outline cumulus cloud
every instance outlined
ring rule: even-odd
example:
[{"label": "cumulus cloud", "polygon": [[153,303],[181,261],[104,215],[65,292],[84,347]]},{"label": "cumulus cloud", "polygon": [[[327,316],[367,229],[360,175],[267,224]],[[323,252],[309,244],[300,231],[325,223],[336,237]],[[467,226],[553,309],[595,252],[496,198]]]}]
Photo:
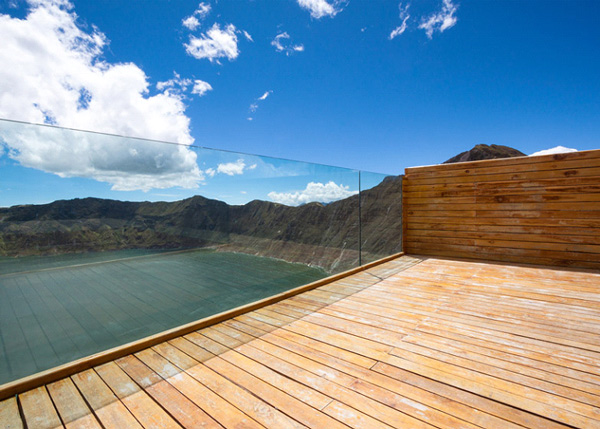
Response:
[{"label": "cumulus cloud", "polygon": [[55,174],[64,178],[77,177],[88,178],[111,184],[111,190],[124,191],[162,189],[174,187],[189,188],[197,188],[204,177],[198,167],[196,154],[186,146],[161,143],[139,139],[118,137],[110,135],[77,131],[47,126],[33,125],[4,121],[0,121],[0,146],[4,145],[8,150],[8,156],[24,166]]},{"label": "cumulus cloud", "polygon": [[405,6],[401,1],[399,5],[400,13],[400,18],[402,21],[401,25],[397,27],[391,32],[389,36],[389,40],[392,40],[396,37],[402,34],[406,31],[407,27],[407,22],[410,17],[408,10],[410,6],[410,3],[407,3]]},{"label": "cumulus cloud", "polygon": [[207,176],[212,178],[217,174],[224,174],[229,176],[242,175],[246,171],[253,170],[257,168],[257,164],[253,164],[248,166],[243,159],[239,159],[234,162],[224,163],[218,164],[217,168],[209,168],[204,172]]},{"label": "cumulus cloud", "polygon": [[225,163],[219,164],[217,168],[217,172],[231,176],[243,174],[246,165],[243,159],[239,159],[235,162]]},{"label": "cumulus cloud", "polygon": [[288,56],[295,52],[300,52],[304,51],[304,46],[301,44],[295,44],[291,43],[290,36],[287,32],[283,32],[278,34],[271,43],[272,46],[274,46],[277,52],[283,52]]},{"label": "cumulus cloud", "polygon": [[173,78],[166,81],[161,81],[156,84],[156,88],[160,91],[163,91],[168,94],[174,93],[182,96],[187,90],[189,86],[193,85],[191,93],[201,97],[211,90],[212,90],[212,86],[207,82],[200,80],[194,80],[187,78],[182,78],[176,71]]},{"label": "cumulus cloud", "polygon": [[268,198],[273,201],[279,203],[292,206],[296,206],[312,202],[317,202],[328,203],[358,194],[358,191],[350,191],[349,186],[339,185],[332,181],[325,184],[318,182],[309,182],[304,190],[284,193],[272,192],[268,193]]},{"label": "cumulus cloud", "polygon": [[30,0],[27,14],[22,20],[0,13],[0,38],[2,45],[0,52],[0,77],[0,117],[131,136],[142,136],[147,138],[180,143],[185,146],[151,144],[145,141],[126,141],[112,137],[109,141],[97,142],[87,133],[58,134],[53,128],[36,127],[18,130],[3,128],[2,140],[10,156],[25,166],[38,169],[65,177],[87,177],[112,184],[114,189],[138,189],[165,188],[174,186],[195,187],[203,177],[196,164],[196,154],[186,146],[193,142],[189,129],[190,121],[186,114],[182,95],[173,90],[169,81],[163,83],[157,94],[150,96],[148,76],[134,63],[109,63],[101,58],[108,43],[106,36],[94,27],[85,31],[79,26],[72,6],[67,0]]},{"label": "cumulus cloud", "polygon": [[201,21],[209,14],[211,10],[211,5],[204,3],[200,3],[198,7],[193,14],[187,17],[182,20],[182,25],[192,31],[196,30],[201,25]]},{"label": "cumulus cloud", "polygon": [[303,8],[309,11],[311,16],[314,18],[319,19],[326,16],[334,17],[338,13],[342,11],[347,2],[346,0],[297,0],[299,5]]},{"label": "cumulus cloud", "polygon": [[547,155],[564,153],[577,152],[578,150],[573,148],[569,148],[562,146],[556,146],[556,147],[544,150],[538,151],[534,153],[533,153],[529,156],[536,156]]},{"label": "cumulus cloud", "polygon": [[194,36],[190,36],[189,43],[184,44],[187,53],[197,59],[207,59],[212,62],[216,61],[220,58],[226,58],[231,61],[237,58],[239,54],[237,32],[236,27],[232,24],[228,24],[222,30],[219,24],[215,23],[207,32],[198,37]]},{"label": "cumulus cloud", "polygon": [[208,83],[204,81],[200,80],[194,80],[194,85],[192,90],[192,94],[195,94],[201,97],[213,89],[212,86]]},{"label": "cumulus cloud", "polygon": [[157,82],[156,87],[159,91],[186,91],[188,86],[192,84],[192,79],[182,78],[178,73],[174,72],[174,77],[166,81],[161,81]]},{"label": "cumulus cloud", "polygon": [[452,3],[452,0],[443,0],[442,9],[435,13],[424,19],[419,26],[419,29],[423,29],[426,33],[428,38],[431,39],[435,30],[441,33],[455,25],[457,21],[455,14],[458,7]]},{"label": "cumulus cloud", "polygon": [[182,20],[182,25],[192,31],[196,30],[201,24],[200,25],[200,21],[194,16],[192,15],[187,17]]}]

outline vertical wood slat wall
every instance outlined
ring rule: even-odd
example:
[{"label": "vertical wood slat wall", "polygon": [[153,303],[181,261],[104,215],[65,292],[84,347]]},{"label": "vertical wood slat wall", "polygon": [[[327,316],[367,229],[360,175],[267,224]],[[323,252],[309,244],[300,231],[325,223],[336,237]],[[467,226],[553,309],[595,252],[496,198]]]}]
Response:
[{"label": "vertical wood slat wall", "polygon": [[414,254],[470,258],[522,263],[600,269],[600,150],[564,154],[491,160],[410,168],[406,169],[403,185],[404,252]]}]

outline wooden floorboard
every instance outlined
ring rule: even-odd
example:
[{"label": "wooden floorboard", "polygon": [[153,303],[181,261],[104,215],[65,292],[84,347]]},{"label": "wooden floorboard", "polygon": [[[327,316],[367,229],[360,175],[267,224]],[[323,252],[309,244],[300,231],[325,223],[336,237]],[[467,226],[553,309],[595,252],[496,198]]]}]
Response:
[{"label": "wooden floorboard", "polygon": [[[0,427],[141,427],[145,428],[168,427],[405,428],[600,428],[600,273],[485,262],[404,256],[366,271],[155,346],[0,402]],[[24,324],[30,315],[22,304],[13,310]]]}]

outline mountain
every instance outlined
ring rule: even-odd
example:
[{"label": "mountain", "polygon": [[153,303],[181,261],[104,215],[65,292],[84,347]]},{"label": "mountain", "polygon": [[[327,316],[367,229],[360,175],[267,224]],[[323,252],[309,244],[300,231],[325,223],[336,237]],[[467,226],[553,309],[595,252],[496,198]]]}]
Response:
[{"label": "mountain", "polygon": [[363,259],[372,260],[401,250],[401,177],[388,177],[379,185],[360,194],[361,220],[359,225],[359,195],[325,205],[312,203],[296,207],[256,200],[240,206],[229,205],[224,202],[198,196],[175,202],[130,202],[93,198],[62,200],[43,205],[24,205],[0,209],[0,255],[9,256],[37,255],[141,248],[152,249],[167,249],[211,247],[226,251],[237,251],[319,266],[333,272],[343,270],[355,265],[359,258],[358,247],[359,226],[362,239]]},{"label": "mountain", "polygon": [[493,145],[479,144],[472,148],[471,150],[463,152],[445,161],[444,163],[450,163],[474,161],[489,159],[505,158],[525,156],[525,154],[516,149],[506,146],[491,144]]}]

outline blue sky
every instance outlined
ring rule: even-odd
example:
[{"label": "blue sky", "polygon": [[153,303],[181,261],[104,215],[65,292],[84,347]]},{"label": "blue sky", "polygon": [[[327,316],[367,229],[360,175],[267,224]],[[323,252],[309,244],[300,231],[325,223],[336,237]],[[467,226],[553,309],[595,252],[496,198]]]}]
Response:
[{"label": "blue sky", "polygon": [[[418,1],[314,0],[126,1],[0,0],[0,118],[17,120],[161,140],[394,174],[402,173],[404,167],[438,163],[479,143],[511,145],[527,154],[561,145],[579,150],[600,149],[600,1],[486,1],[422,0]],[[206,175],[207,169],[239,161],[237,156],[208,165],[203,157],[197,157],[196,188],[178,182],[172,172],[162,170],[146,183],[123,162],[108,176],[100,166],[105,158],[118,161],[132,155],[122,147],[100,153],[74,141],[39,150],[35,139],[27,143],[6,141],[0,164],[4,185],[0,183],[0,206],[14,204],[19,194],[6,188],[9,177],[14,185],[30,183],[33,190],[43,181],[51,189],[80,188],[82,193],[98,188],[97,195],[125,199],[159,199],[158,194],[183,196],[192,193],[220,194],[210,188],[219,179],[221,191],[232,184],[229,174]],[[284,187],[278,180],[279,192],[302,192],[309,183],[307,176]],[[132,183],[141,183],[136,190],[119,190],[119,172]],[[271,188],[257,185],[253,197],[265,199]],[[327,185],[327,176],[314,176],[312,181]],[[50,200],[56,191],[34,201]],[[356,186],[333,180],[336,186]],[[230,202],[244,202],[240,196]]]}]

